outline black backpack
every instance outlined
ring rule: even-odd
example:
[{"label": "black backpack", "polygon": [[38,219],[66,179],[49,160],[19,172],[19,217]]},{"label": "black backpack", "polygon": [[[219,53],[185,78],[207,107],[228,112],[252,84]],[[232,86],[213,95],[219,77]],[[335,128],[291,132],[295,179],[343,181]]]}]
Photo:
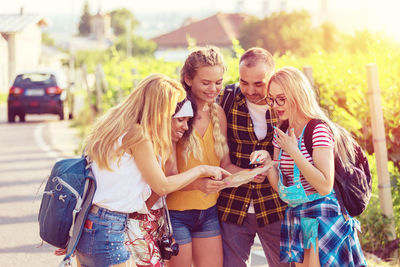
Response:
[{"label": "black backpack", "polygon": [[228,115],[229,111],[233,105],[234,99],[237,93],[240,92],[240,88],[238,84],[236,82],[235,84],[231,84],[226,86],[223,92],[222,98],[221,99],[221,94],[217,99],[217,101],[224,110],[226,115]]},{"label": "black backpack", "polygon": [[[355,162],[351,162],[351,167],[349,171],[343,166],[336,153],[335,154],[335,177],[334,188],[343,214],[345,215],[344,208],[347,210],[348,214],[354,217],[360,215],[366,208],[371,197],[372,183],[368,160],[361,147],[356,143],[353,148],[348,149],[355,149]],[[304,140],[307,151],[312,156],[313,149],[312,148],[312,137],[315,127],[319,124],[324,123],[323,121],[316,119],[311,119],[307,125],[304,134]],[[286,131],[288,125],[286,121],[281,127],[282,130]]]}]

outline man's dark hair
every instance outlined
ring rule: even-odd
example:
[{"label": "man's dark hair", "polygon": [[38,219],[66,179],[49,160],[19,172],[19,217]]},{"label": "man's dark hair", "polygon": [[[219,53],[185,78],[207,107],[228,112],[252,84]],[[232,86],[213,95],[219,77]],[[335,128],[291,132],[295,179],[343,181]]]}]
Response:
[{"label": "man's dark hair", "polygon": [[241,57],[239,63],[240,64],[244,63],[246,67],[251,67],[255,66],[258,62],[262,62],[273,69],[275,68],[275,63],[272,55],[266,50],[262,48],[258,47],[252,47],[245,51],[245,52]]}]

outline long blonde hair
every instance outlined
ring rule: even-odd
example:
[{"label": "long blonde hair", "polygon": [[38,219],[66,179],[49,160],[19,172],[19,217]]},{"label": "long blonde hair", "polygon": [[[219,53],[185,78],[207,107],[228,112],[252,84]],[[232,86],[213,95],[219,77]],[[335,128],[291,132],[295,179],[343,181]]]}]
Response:
[{"label": "long blonde hair", "polygon": [[[119,160],[124,153],[128,153],[135,148],[135,145],[144,140],[151,140],[155,156],[160,156],[163,166],[172,151],[171,130],[171,119],[178,102],[183,100],[186,95],[185,91],[180,83],[162,74],[154,74],[145,78],[128,96],[123,102],[112,108],[105,114],[96,121],[91,131],[86,140],[85,153],[98,164],[100,168],[111,170],[110,163],[114,160]],[[116,146],[119,138],[124,135],[121,146]]]},{"label": "long blonde hair", "polygon": [[[187,93],[193,99],[195,99],[191,91],[191,87],[185,82],[185,78],[188,79],[193,80],[196,75],[199,68],[209,66],[221,66],[225,72],[225,66],[221,52],[217,47],[211,46],[208,46],[202,47],[196,49],[189,54],[181,70],[181,82]],[[216,103],[212,103],[209,108],[211,121],[213,126],[214,148],[217,156],[221,159],[229,152],[226,139],[221,132],[217,109],[218,107]],[[194,158],[198,160],[203,160],[203,152],[200,145],[200,141],[196,135],[192,132],[187,140],[185,140],[185,148],[182,155],[186,161],[189,155],[193,153]]]},{"label": "long blonde hair", "polygon": [[339,125],[331,121],[322,109],[318,103],[315,92],[306,76],[301,71],[296,68],[288,66],[282,68],[272,75],[268,85],[268,94],[269,92],[271,83],[273,82],[279,85],[282,89],[285,95],[287,103],[292,107],[289,111],[289,121],[295,121],[296,115],[299,112],[306,117],[312,119],[319,119],[325,122],[330,128],[334,136],[335,142],[335,150],[337,151],[339,158],[345,166],[348,166],[350,162],[354,162],[355,154],[353,149],[346,149],[346,147],[352,147],[355,141],[349,132]]}]

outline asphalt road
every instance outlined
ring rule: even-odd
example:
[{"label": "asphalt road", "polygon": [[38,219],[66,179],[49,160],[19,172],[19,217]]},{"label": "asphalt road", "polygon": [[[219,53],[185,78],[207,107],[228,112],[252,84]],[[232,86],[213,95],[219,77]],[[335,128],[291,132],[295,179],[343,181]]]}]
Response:
[{"label": "asphalt road", "polygon": [[43,116],[33,115],[27,115],[25,123],[6,123],[6,110],[5,105],[0,105],[0,266],[57,266],[62,258],[53,255],[54,248],[47,244],[41,245],[37,216],[45,183],[45,179],[55,161],[61,158],[73,156],[78,142],[74,129],[70,128],[68,121],[59,121],[57,116],[47,115]]},{"label": "asphalt road", "polygon": [[[29,266],[33,267],[46,266],[56,266],[61,262],[61,257],[53,255],[54,247],[42,242],[39,236],[39,230],[37,216],[46,179],[52,166],[58,159],[75,156],[79,156],[80,152],[77,149],[79,140],[76,136],[76,130],[70,127],[68,121],[59,121],[58,116],[48,115],[26,115],[26,123],[16,123],[10,124],[6,122],[6,108],[5,104],[0,104],[0,267],[17,266]],[[253,247],[251,267],[267,266],[260,244],[256,241]]]}]

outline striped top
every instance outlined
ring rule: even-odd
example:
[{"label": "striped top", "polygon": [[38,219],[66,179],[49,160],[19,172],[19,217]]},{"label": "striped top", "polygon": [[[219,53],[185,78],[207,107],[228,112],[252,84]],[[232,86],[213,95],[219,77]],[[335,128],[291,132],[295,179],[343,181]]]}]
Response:
[{"label": "striped top", "polygon": [[[325,147],[332,149],[334,148],[334,140],[333,135],[331,131],[327,125],[323,124],[318,124],[314,129],[312,139],[312,149],[318,148]],[[293,173],[294,162],[292,158],[284,151],[282,151],[280,166],[282,172],[287,178],[287,186],[293,185],[294,178]],[[303,187],[306,193],[315,193],[317,192],[308,182],[300,172],[300,180]],[[301,152],[310,163],[314,165],[312,157],[308,152],[304,142],[304,135],[301,142]],[[273,142],[274,147],[280,148],[276,141],[273,137]]]}]

